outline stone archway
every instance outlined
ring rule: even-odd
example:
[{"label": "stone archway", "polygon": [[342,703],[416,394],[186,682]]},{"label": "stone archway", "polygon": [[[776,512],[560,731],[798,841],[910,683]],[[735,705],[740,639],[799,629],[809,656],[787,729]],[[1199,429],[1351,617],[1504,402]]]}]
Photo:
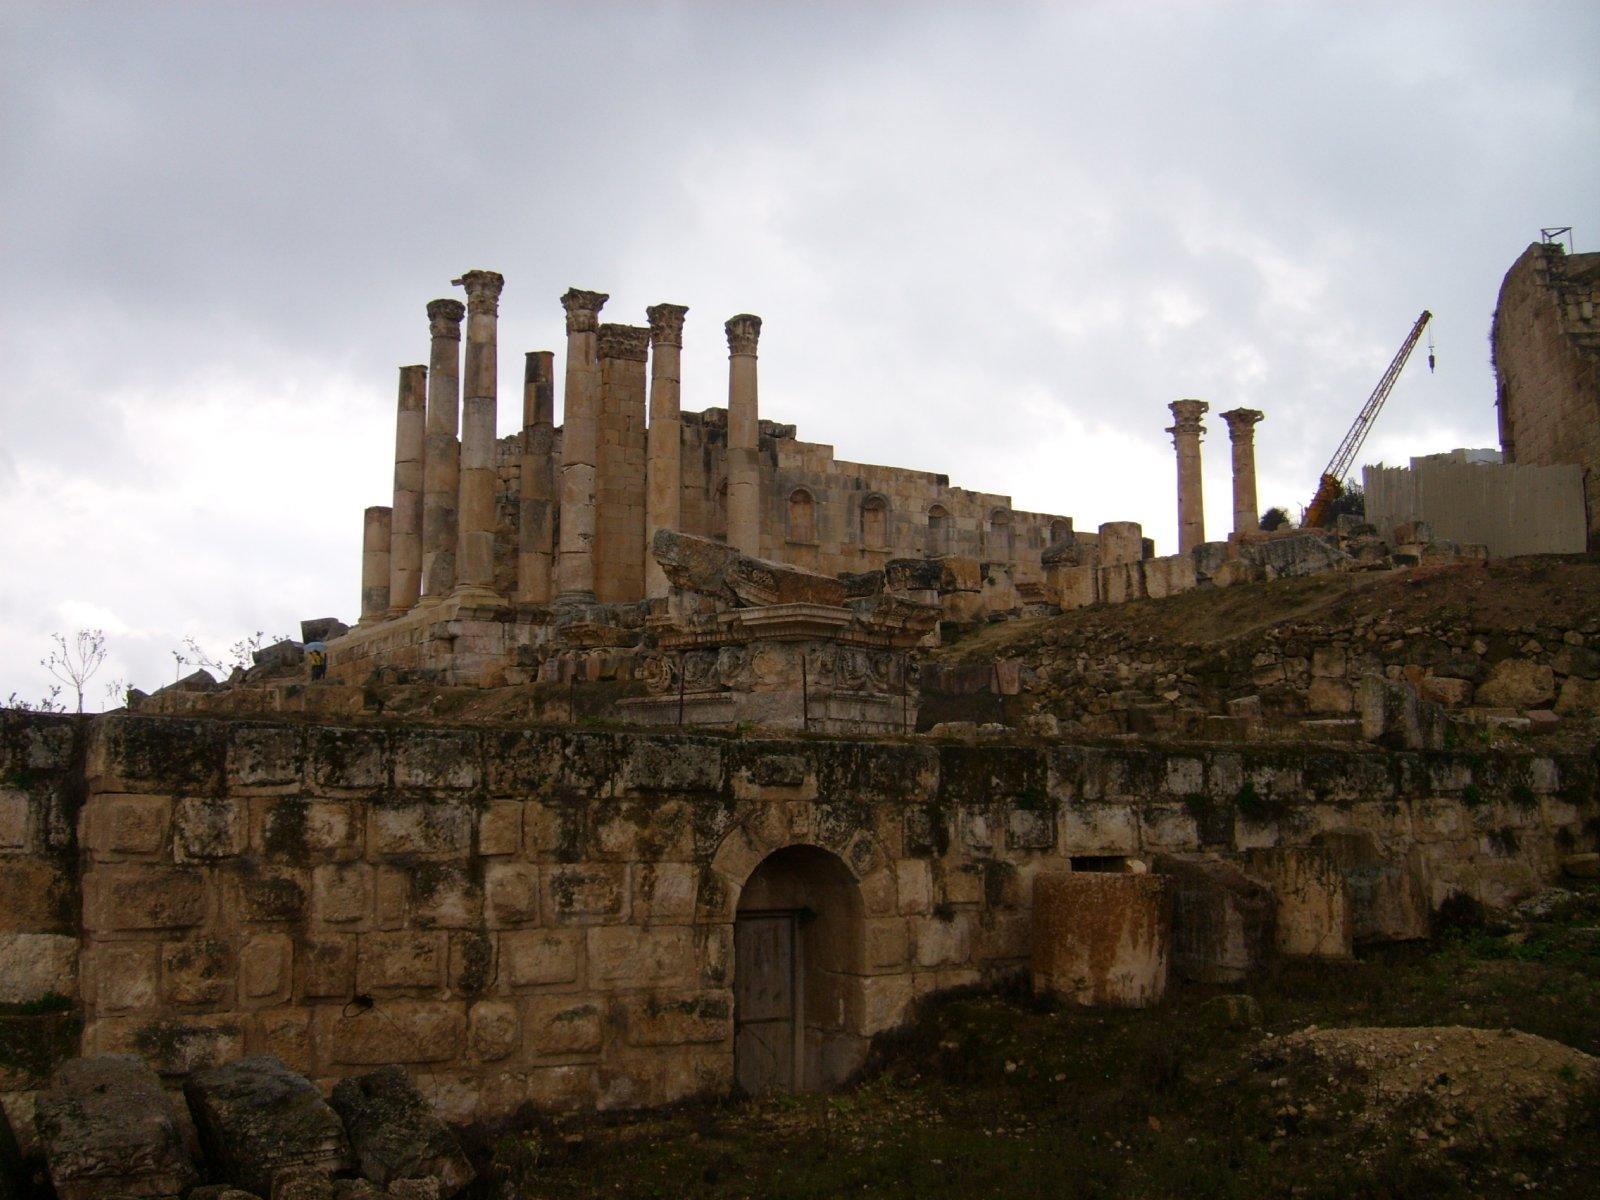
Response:
[{"label": "stone archway", "polygon": [[750,1094],[825,1089],[842,1083],[861,1063],[869,1042],[852,1023],[851,984],[862,952],[863,900],[855,875],[839,856],[814,845],[796,844],[772,852],[758,864],[741,890],[734,923],[734,1076],[740,1089]]}]

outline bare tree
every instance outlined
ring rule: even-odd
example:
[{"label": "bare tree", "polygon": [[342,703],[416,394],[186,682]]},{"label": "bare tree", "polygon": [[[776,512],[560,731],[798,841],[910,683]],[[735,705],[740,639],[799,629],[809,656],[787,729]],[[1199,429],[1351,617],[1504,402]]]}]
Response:
[{"label": "bare tree", "polygon": [[82,713],[85,686],[102,665],[106,656],[105,636],[101,630],[78,630],[70,643],[64,635],[57,633],[51,636],[56,648],[40,663],[62,684],[72,688],[76,694],[78,713]]}]

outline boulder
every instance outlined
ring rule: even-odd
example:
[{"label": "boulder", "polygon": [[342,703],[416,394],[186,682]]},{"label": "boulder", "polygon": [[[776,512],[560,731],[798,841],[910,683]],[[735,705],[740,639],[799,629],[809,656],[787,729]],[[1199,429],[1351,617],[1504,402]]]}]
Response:
[{"label": "boulder", "polygon": [[735,607],[759,607],[778,604],[803,603],[839,607],[845,603],[845,585],[841,580],[788,565],[748,556],[722,542],[661,528],[652,540],[651,552],[674,587],[720,599]]},{"label": "boulder", "polygon": [[1554,674],[1551,667],[1523,659],[1505,659],[1493,666],[1486,681],[1477,688],[1476,703],[1481,706],[1526,709],[1548,707],[1556,697]]},{"label": "boulder", "polygon": [[884,566],[885,588],[892,592],[935,592],[940,589],[944,571],[942,563],[936,559],[893,559]]},{"label": "boulder", "polygon": [[349,632],[350,626],[336,618],[329,617],[305,620],[301,621],[302,642],[321,641],[325,642],[333,640]]},{"label": "boulder", "polygon": [[283,668],[300,666],[304,659],[304,648],[301,643],[286,639],[254,651],[252,655],[252,661],[255,666],[267,671]]},{"label": "boulder", "polygon": [[35,1121],[57,1200],[102,1200],[107,1197],[164,1197],[183,1194],[196,1180],[196,1172],[185,1151],[176,1116],[155,1072],[137,1055],[107,1055],[70,1060],[59,1067],[36,1103]]},{"label": "boulder", "polygon": [[1560,693],[1555,705],[1555,710],[1559,713],[1600,713],[1600,682],[1586,680],[1572,676],[1563,682]]},{"label": "boulder", "polygon": [[344,1079],[334,1089],[330,1101],[344,1121],[360,1172],[368,1179],[391,1190],[398,1180],[438,1179],[440,1197],[453,1197],[474,1180],[474,1173],[454,1136],[400,1067],[391,1065],[370,1073]]},{"label": "boulder", "polygon": [[309,1168],[328,1175],[353,1166],[349,1145],[339,1118],[315,1086],[274,1056],[262,1054],[192,1074],[183,1087],[203,1148],[215,1173],[231,1184],[265,1197],[273,1195],[275,1177],[290,1168]]},{"label": "boulder", "polygon": [[1246,876],[1236,865],[1227,861],[1187,859],[1162,854],[1153,861],[1153,871],[1172,880],[1172,969],[1184,980],[1214,984],[1231,984],[1243,981],[1265,961],[1273,946],[1275,901],[1270,889]]}]

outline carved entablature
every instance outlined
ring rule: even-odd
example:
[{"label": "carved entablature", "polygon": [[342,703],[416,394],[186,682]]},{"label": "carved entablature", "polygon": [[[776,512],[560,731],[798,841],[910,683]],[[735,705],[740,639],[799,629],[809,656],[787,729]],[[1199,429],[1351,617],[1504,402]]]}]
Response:
[{"label": "carved entablature", "polygon": [[465,307],[460,301],[453,298],[443,298],[431,301],[427,306],[426,312],[429,319],[430,335],[435,338],[460,339],[460,325],[465,315]]},{"label": "carved entablature", "polygon": [[663,344],[681,347],[683,327],[685,316],[689,310],[687,306],[669,303],[661,303],[647,307],[646,312],[650,325],[650,335],[653,344]]},{"label": "carved entablature", "polygon": [[1209,409],[1209,403],[1196,399],[1182,399],[1168,404],[1176,423],[1166,430],[1176,438],[1186,436],[1198,437],[1204,433],[1204,428],[1200,420]]},{"label": "carved entablature", "polygon": [[651,334],[651,330],[645,327],[611,323],[598,325],[598,357],[602,359],[627,360],[642,362],[647,361]]},{"label": "carved entablature", "polygon": [[598,326],[598,314],[609,298],[607,294],[571,288],[560,298],[566,313],[566,328],[569,335],[575,333],[594,333]]},{"label": "carved entablature", "polygon": [[498,309],[498,298],[504,286],[504,277],[498,272],[475,269],[465,273],[459,278],[452,281],[453,286],[464,287],[467,293],[469,310],[474,313],[485,313],[496,316]]},{"label": "carved entablature", "polygon": [[755,356],[762,323],[761,318],[751,314],[739,314],[729,319],[725,324],[730,354]]},{"label": "carved entablature", "polygon": [[1220,414],[1221,418],[1227,423],[1231,439],[1235,441],[1252,441],[1254,425],[1263,419],[1264,415],[1261,411],[1243,408],[1238,408]]}]

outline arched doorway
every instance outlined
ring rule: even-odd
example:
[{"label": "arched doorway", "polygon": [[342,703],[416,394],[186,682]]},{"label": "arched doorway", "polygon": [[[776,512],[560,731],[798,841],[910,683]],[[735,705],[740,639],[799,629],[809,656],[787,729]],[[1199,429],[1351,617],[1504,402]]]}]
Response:
[{"label": "arched doorway", "polygon": [[734,968],[735,1078],[740,1089],[750,1094],[824,1089],[842,1082],[861,1061],[868,1041],[852,1031],[848,1017],[852,973],[861,958],[862,906],[856,880],[840,858],[816,846],[796,845],[773,852],[757,866],[742,890],[735,919]]}]

